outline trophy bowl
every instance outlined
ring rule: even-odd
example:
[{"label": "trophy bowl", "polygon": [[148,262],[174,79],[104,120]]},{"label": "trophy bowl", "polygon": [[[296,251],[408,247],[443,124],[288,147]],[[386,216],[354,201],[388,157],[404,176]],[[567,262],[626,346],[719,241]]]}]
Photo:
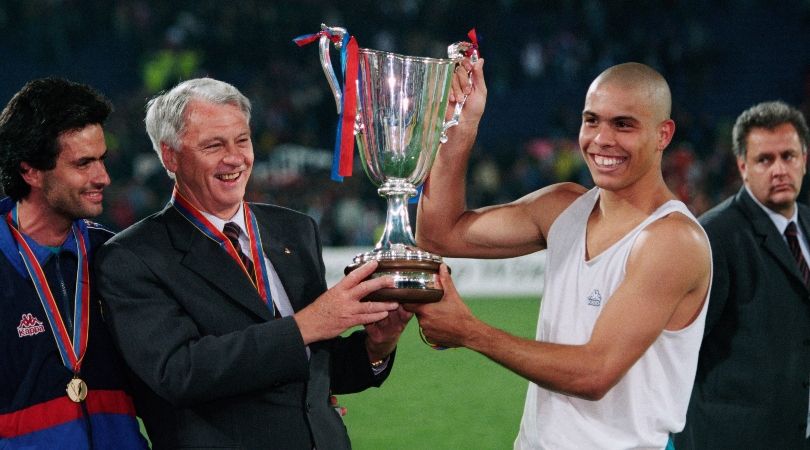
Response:
[{"label": "trophy bowl", "polygon": [[[451,58],[443,59],[408,56],[362,48],[358,49],[357,95],[356,112],[344,110],[344,114],[355,113],[354,135],[364,170],[368,177],[378,188],[379,195],[387,199],[386,220],[382,235],[372,250],[355,256],[345,270],[346,274],[368,261],[378,261],[378,267],[372,277],[393,276],[396,287],[379,290],[365,298],[370,301],[396,301],[404,303],[425,303],[439,301],[444,293],[437,273],[443,258],[417,247],[411,228],[408,210],[408,199],[415,196],[427,177],[441,143],[447,141],[446,130],[457,123],[463,103],[457,104],[452,120],[444,121],[454,69],[462,56],[458,43],[448,47]],[[321,63],[333,92],[340,113],[341,104],[337,81],[329,57],[329,38],[322,36],[320,48]],[[321,26],[333,36],[345,33],[343,28]]]}]

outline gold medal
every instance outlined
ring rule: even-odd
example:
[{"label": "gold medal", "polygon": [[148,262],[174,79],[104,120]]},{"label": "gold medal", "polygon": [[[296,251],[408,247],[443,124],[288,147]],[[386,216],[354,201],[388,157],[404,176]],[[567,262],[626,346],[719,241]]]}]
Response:
[{"label": "gold medal", "polygon": [[87,384],[81,379],[77,377],[73,377],[67,385],[66,390],[67,394],[72,402],[79,403],[85,400],[88,392]]},{"label": "gold medal", "polygon": [[78,403],[84,401],[88,392],[87,384],[78,377],[89,339],[90,293],[89,265],[84,233],[75,222],[71,228],[76,243],[77,261],[76,289],[74,299],[74,319],[77,329],[75,334],[68,331],[50,287],[46,276],[35,255],[18,229],[19,217],[15,216],[18,207],[6,214],[5,221],[16,242],[19,253],[33,283],[49,323],[64,366],[74,374],[66,388],[67,395],[71,401]]}]

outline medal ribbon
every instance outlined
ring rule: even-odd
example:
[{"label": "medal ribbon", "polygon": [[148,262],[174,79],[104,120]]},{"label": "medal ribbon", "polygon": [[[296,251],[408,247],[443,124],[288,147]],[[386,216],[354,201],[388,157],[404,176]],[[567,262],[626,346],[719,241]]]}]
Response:
[{"label": "medal ribbon", "polygon": [[216,243],[229,254],[232,259],[241,267],[245,275],[255,287],[270,311],[271,315],[275,315],[275,309],[272,299],[268,274],[269,272],[262,250],[262,244],[258,224],[247,203],[243,202],[244,215],[251,256],[253,261],[255,280],[255,284],[249,274],[236,249],[229,239],[218,229],[196,208],[186,199],[182,196],[175,186],[170,202],[175,209],[196,228],[208,238]]},{"label": "medal ribbon", "polygon": [[87,255],[87,248],[84,234],[75,223],[71,227],[77,247],[77,275],[74,299],[74,327],[72,340],[65,324],[42,268],[30,247],[16,227],[16,207],[6,215],[6,221],[17,244],[19,253],[32,281],[40,300],[49,323],[64,365],[76,375],[80,372],[81,364],[87,348],[89,333],[89,312],[90,298],[89,265]]},{"label": "medal ribbon", "polygon": [[[354,133],[355,117],[357,113],[357,85],[359,62],[359,48],[355,38],[346,33],[342,37],[342,44],[340,48],[341,60],[341,68],[343,81],[342,92],[342,105],[337,126],[335,147],[333,153],[333,157],[331,177],[334,181],[342,181],[343,177],[352,175],[354,144]],[[333,34],[328,30],[323,30],[316,33],[300,36],[292,39],[299,47],[307,45],[326,35],[334,44],[340,41],[340,37]]]}]

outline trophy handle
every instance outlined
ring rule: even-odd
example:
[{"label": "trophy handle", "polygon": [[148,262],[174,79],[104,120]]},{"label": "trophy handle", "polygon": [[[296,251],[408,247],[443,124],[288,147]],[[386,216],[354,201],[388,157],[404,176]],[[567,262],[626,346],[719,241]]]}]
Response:
[{"label": "trophy handle", "polygon": [[[474,64],[478,61],[478,50],[473,48],[472,44],[465,42],[460,42],[450,45],[448,48],[448,56],[452,59],[458,59],[463,57],[466,51],[472,49],[470,57],[471,62]],[[445,144],[448,139],[446,132],[449,128],[458,125],[461,113],[467,98],[466,94],[460,102],[456,102],[451,120],[444,123],[440,139],[440,143]],[[471,73],[468,72],[468,85],[472,85]]]},{"label": "trophy handle", "polygon": [[325,33],[319,38],[319,54],[321,65],[335,99],[337,112],[338,116],[342,111],[342,93],[331,62],[329,50],[330,36],[336,36],[337,38],[334,42],[335,48],[340,49],[342,46],[343,37],[347,32],[345,28],[337,27],[331,27],[321,24],[321,28]]}]

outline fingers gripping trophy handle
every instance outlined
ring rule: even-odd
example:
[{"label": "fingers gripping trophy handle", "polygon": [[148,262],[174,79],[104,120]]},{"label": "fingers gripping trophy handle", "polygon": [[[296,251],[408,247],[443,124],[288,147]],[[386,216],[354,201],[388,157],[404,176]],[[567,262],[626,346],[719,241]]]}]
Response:
[{"label": "fingers gripping trophy handle", "polygon": [[[448,46],[448,55],[450,59],[462,59],[466,53],[470,52],[470,60],[474,65],[478,60],[478,52],[471,43],[465,42],[458,42]],[[440,140],[442,144],[446,143],[448,139],[446,133],[447,130],[452,127],[458,125],[461,113],[467,98],[466,94],[463,99],[455,104],[452,119],[444,123]],[[471,72],[468,72],[468,85],[472,86],[472,77]]]},{"label": "fingers gripping trophy handle", "polygon": [[329,44],[333,41],[329,36],[335,36],[334,44],[337,49],[341,48],[344,36],[347,32],[345,28],[337,27],[330,27],[321,23],[321,29],[324,33],[319,40],[319,55],[322,68],[326,77],[335,99],[337,112],[338,116],[342,111],[342,92],[336,76],[331,62]]}]

